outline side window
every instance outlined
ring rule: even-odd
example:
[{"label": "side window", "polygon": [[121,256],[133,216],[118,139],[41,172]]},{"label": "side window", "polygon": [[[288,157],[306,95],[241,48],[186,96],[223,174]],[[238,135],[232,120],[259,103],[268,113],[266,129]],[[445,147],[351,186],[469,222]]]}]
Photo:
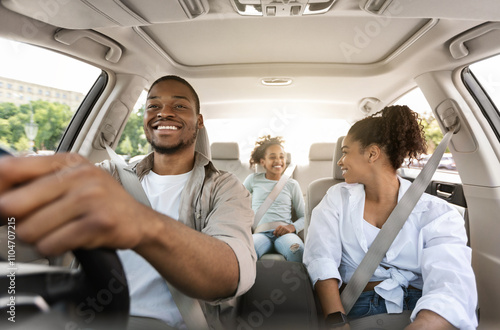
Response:
[{"label": "side window", "polygon": [[50,154],[55,151],[67,126],[87,93],[101,73],[100,69],[66,56],[34,46],[0,38],[0,79],[0,145],[9,149],[17,155],[40,154]]},{"label": "side window", "polygon": [[[427,144],[427,155],[423,155],[422,160],[413,160],[410,164],[408,160],[403,166],[403,170],[408,168],[411,169],[419,170],[423,167],[434,151],[436,147],[443,138],[443,134],[432,112],[432,111],[423,94],[419,88],[415,88],[397,100],[394,104],[399,105],[406,105],[419,114],[422,119],[422,124],[424,127],[425,136]],[[437,170],[443,177],[446,173],[451,175],[458,181],[457,169],[452,154],[448,151],[443,156]]]},{"label": "side window", "polygon": [[500,141],[500,59],[500,55],[498,55],[471,65],[463,71],[463,78],[466,85],[480,106],[485,117],[486,117],[497,137]]},{"label": "side window", "polygon": [[149,145],[144,134],[143,123],[143,118],[147,96],[147,92],[143,91],[136,104],[130,116],[122,134],[116,151],[121,156],[127,161],[133,162],[149,152]]}]

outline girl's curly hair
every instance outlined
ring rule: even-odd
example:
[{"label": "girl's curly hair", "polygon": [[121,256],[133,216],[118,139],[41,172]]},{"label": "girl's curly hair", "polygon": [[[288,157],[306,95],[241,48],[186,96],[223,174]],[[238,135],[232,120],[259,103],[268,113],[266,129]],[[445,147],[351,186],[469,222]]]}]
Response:
[{"label": "girl's curly hair", "polygon": [[265,157],[265,153],[267,148],[272,145],[278,145],[283,148],[284,141],[282,137],[279,136],[275,137],[271,137],[270,135],[266,135],[259,138],[255,144],[255,147],[251,153],[250,161],[250,166],[251,168],[260,163],[260,160]]},{"label": "girl's curly hair", "polygon": [[360,142],[362,149],[372,144],[378,145],[388,156],[391,164],[394,169],[398,169],[402,165],[405,158],[410,157],[410,163],[412,159],[419,159],[420,155],[426,153],[427,147],[424,135],[423,126],[417,113],[411,110],[408,106],[395,105],[389,106],[369,117],[363,119],[355,123],[350,129],[348,133],[354,140]]}]

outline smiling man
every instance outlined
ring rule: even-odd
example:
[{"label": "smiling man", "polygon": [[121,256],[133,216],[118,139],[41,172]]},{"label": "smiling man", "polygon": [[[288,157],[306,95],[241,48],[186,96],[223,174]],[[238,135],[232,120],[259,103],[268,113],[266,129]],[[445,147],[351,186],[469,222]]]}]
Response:
[{"label": "smiling man", "polygon": [[64,154],[46,157],[0,159],[0,213],[16,217],[18,237],[37,246],[42,253],[52,255],[78,248],[106,247],[120,249],[119,256],[122,261],[130,288],[131,302],[129,327],[156,329],[184,328],[184,322],[172,298],[164,279],[189,296],[209,302],[203,306],[208,323],[231,320],[228,309],[223,308],[235,297],[247,291],[254,282],[256,257],[251,236],[252,214],[250,195],[234,175],[218,171],[205,156],[194,151],[198,130],[203,127],[203,118],[199,110],[199,98],[188,82],[178,76],[165,76],[154,82],[149,91],[144,118],[144,131],[154,151],[136,165],[131,168],[138,176],[151,204],[152,209],[136,201],[118,184],[119,178],[114,164],[106,160],[100,165],[116,179],[79,156]]},{"label": "smiling man", "polygon": [[194,145],[197,135],[198,130],[203,127],[203,118],[199,111],[199,99],[193,88],[188,84],[184,83],[185,80],[175,76],[166,76],[157,80],[151,87],[147,97],[146,110],[144,116],[144,130],[148,141],[156,153],[163,154],[174,154],[184,149],[185,150]]}]

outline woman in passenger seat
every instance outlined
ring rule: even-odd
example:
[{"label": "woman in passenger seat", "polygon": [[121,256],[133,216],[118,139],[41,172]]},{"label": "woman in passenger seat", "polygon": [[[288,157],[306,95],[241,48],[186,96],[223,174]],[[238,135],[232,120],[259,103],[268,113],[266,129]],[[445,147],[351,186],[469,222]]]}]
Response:
[{"label": "woman in passenger seat", "polygon": [[[374,115],[357,122],[352,126],[342,144],[342,157],[338,162],[346,181],[330,188],[321,202],[313,211],[305,247],[304,260],[314,287],[320,300],[328,326],[348,328],[339,292],[350,279],[390,214],[411,183],[398,176],[396,171],[407,157],[417,159],[426,149],[423,129],[417,114],[405,106],[391,106]],[[412,323],[405,329],[446,329],[455,327],[461,329],[475,329],[477,325],[476,313],[477,295],[475,279],[471,264],[471,249],[466,245],[467,239],[463,217],[445,201],[427,194],[423,194],[349,314],[347,320],[382,313],[400,313],[404,310],[413,310],[411,317]]]},{"label": "woman in passenger seat", "polygon": [[[260,220],[253,233],[254,244],[258,258],[274,249],[289,261],[302,262],[304,245],[302,239],[296,234],[304,229],[304,199],[299,185],[296,180],[289,178],[281,191],[267,211]],[[286,167],[286,154],[283,147],[284,142],[281,137],[272,137],[268,135],[260,138],[251,154],[250,165],[254,168],[258,163],[265,169],[265,173],[252,173],[245,179],[244,184],[252,195],[252,209],[256,213],[280,179]],[[293,223],[292,219],[292,207],[298,219]]]}]

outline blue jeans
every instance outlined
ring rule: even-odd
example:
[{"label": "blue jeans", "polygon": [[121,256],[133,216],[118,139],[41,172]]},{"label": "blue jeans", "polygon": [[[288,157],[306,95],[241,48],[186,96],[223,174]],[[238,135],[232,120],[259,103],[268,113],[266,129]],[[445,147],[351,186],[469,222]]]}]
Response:
[{"label": "blue jeans", "polygon": [[[352,319],[364,317],[378,314],[387,313],[387,310],[385,304],[385,300],[374,291],[368,291],[362,293],[349,313],[348,317]],[[413,310],[417,302],[422,296],[422,291],[417,289],[409,289],[403,288],[404,292],[403,310]]]},{"label": "blue jeans", "polygon": [[294,233],[290,233],[279,237],[273,236],[273,230],[253,234],[254,246],[259,260],[264,254],[273,250],[273,248],[279,253],[284,256],[287,261],[302,262],[302,260],[304,245],[300,237]]}]

